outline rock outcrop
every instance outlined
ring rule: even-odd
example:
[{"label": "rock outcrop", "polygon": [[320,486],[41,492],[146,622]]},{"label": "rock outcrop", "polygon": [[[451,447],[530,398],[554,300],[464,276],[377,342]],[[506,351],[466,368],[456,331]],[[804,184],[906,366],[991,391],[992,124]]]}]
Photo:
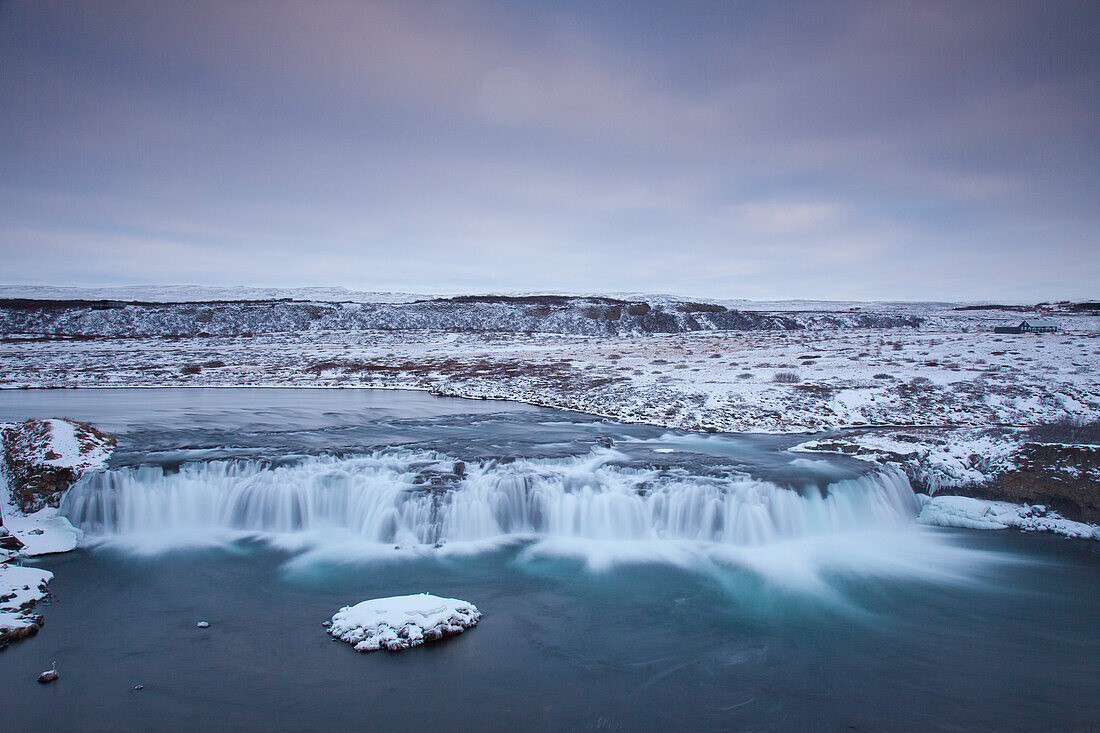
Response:
[{"label": "rock outcrop", "polygon": [[6,485],[0,485],[0,504],[7,500],[0,513],[0,649],[14,641],[34,635],[45,621],[35,610],[35,605],[47,595],[46,586],[53,576],[49,571],[14,564],[20,557],[70,551],[75,547],[82,533],[55,512],[63,495],[84,471],[103,468],[116,443],[115,439],[86,424],[64,419],[32,420],[0,426],[0,436],[3,440],[2,465]]},{"label": "rock outcrop", "polygon": [[86,424],[64,419],[39,420],[33,419],[3,427],[4,461],[9,484],[10,503],[24,513],[33,513],[47,506],[57,508],[64,493],[85,470],[102,467],[116,443],[115,439]]},{"label": "rock outcrop", "polygon": [[430,331],[520,333],[531,332],[599,336],[724,330],[741,331],[785,331],[821,328],[916,328],[923,319],[909,314],[890,312],[762,312],[737,310],[720,305],[682,301],[650,302],[599,297],[537,295],[533,296],[467,296],[421,300],[404,303],[341,303],[280,300],[164,303],[93,301],[0,300],[0,333],[38,335],[78,339],[129,336],[191,337],[205,335],[230,336],[335,330]]},{"label": "rock outcrop", "polygon": [[1064,516],[1073,520],[1095,524],[1100,523],[1100,446],[1023,443],[1016,454],[1013,469],[995,473],[986,485],[971,488],[963,493],[981,498],[992,499],[1032,505],[1040,504],[1052,507]]},{"label": "rock outcrop", "polygon": [[1074,521],[1100,525],[1100,444],[1045,442],[1030,439],[1030,433],[1003,429],[986,430],[892,431],[870,431],[818,440],[803,444],[799,449],[841,453],[881,463],[895,464],[904,470],[916,491],[934,496],[945,494],[1031,506],[1045,506]]}]

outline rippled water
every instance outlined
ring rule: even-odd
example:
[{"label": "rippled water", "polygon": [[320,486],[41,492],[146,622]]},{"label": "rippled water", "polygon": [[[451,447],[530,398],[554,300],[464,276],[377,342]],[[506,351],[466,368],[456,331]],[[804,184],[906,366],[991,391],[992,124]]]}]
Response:
[{"label": "rippled water", "polygon": [[[200,389],[0,393],[0,419],[61,415],[91,421],[120,435],[120,448],[108,471],[87,477],[68,494],[61,510],[87,532],[83,549],[41,563],[57,574],[41,635],[0,653],[0,685],[24,693],[4,697],[3,721],[14,730],[110,728],[312,728],[353,725],[381,729],[579,728],[584,729],[1000,729],[1097,725],[1100,559],[1093,544],[1042,536],[937,529],[915,525],[916,502],[903,475],[839,457],[827,460],[786,451],[793,437],[680,434],[510,403],[452,400],[410,392]],[[400,655],[360,655],[330,640],[319,624],[341,606],[371,597],[424,591],[471,600],[486,614],[479,627],[453,640]],[[32,673],[56,660],[63,679],[45,689],[34,684]]]}]

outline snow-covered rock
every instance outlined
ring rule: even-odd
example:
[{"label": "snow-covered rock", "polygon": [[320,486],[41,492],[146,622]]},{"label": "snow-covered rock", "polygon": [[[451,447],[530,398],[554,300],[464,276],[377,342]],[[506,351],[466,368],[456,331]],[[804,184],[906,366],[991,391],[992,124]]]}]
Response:
[{"label": "snow-covered rock", "polygon": [[13,641],[35,634],[43,623],[42,616],[33,613],[34,605],[46,595],[46,585],[53,576],[50,572],[35,568],[17,566],[9,563],[0,563],[0,649]]},{"label": "snow-covered rock", "polygon": [[343,608],[334,615],[328,630],[334,637],[353,645],[356,651],[367,652],[384,648],[391,651],[397,651],[420,645],[426,642],[461,633],[477,624],[482,615],[473,604],[457,599],[443,598],[426,593],[369,600],[353,606]]},{"label": "snow-covered rock", "polygon": [[[806,441],[791,450],[811,452],[836,452],[879,463],[894,464],[904,471],[916,489],[938,498],[945,494],[946,504],[927,508],[932,523],[987,528],[990,523],[1090,538],[1091,531],[1079,528],[1095,526],[1100,516],[1100,446],[1029,441],[1033,431],[1019,428],[992,428],[986,429],[922,430],[886,430]],[[1011,522],[990,518],[999,512],[986,512],[991,507],[1022,507],[1022,514]],[[977,513],[977,505],[965,503],[978,500],[987,501]],[[1060,515],[1048,510],[1047,506],[1059,506]],[[965,495],[973,498],[956,505]]]},{"label": "snow-covered rock", "polygon": [[1004,529],[1013,527],[1026,531],[1046,531],[1081,539],[1100,539],[1100,526],[1065,519],[1059,513],[1041,505],[1030,506],[999,501],[991,501],[959,496],[939,496],[929,497],[921,495],[923,507],[917,521],[923,524],[976,529]]},{"label": "snow-covered rock", "polygon": [[30,419],[21,423],[2,426],[4,449],[4,468],[8,479],[9,501],[24,513],[36,512],[47,506],[57,507],[65,490],[85,471],[103,468],[116,445],[115,439],[89,425],[65,419],[56,418],[45,420]]},{"label": "snow-covered rock", "polygon": [[28,556],[65,552],[75,549],[83,533],[63,517],[57,516],[57,507],[63,494],[85,471],[103,469],[113,450],[116,440],[88,425],[64,419],[34,420],[0,426],[0,434],[3,438],[3,470],[5,481],[0,482],[0,507],[3,513],[3,524],[22,544],[21,555]]},{"label": "snow-covered rock", "polygon": [[796,451],[845,453],[869,460],[900,464],[916,484],[929,489],[931,494],[968,485],[986,484],[994,475],[1015,469],[1015,459],[1021,445],[1019,437],[1010,431],[981,429],[948,430],[865,432],[840,437],[814,440],[802,443],[792,449]]},{"label": "snow-covered rock", "polygon": [[43,623],[42,616],[33,612],[35,604],[47,594],[46,586],[53,576],[50,572],[13,564],[21,557],[67,552],[75,548],[84,534],[65,518],[57,515],[57,507],[63,494],[83,472],[104,468],[115,445],[115,439],[88,425],[64,419],[50,419],[0,425],[0,441],[2,453],[0,464],[0,509],[2,513],[2,530],[19,541],[12,549],[0,550],[0,648],[13,641],[33,635]]}]

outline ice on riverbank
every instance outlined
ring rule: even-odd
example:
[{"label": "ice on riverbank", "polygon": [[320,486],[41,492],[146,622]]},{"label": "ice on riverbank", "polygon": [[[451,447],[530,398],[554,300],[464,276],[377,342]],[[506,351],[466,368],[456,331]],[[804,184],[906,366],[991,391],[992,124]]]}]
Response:
[{"label": "ice on riverbank", "polygon": [[426,642],[461,633],[477,624],[481,614],[473,604],[456,599],[443,598],[424,593],[420,594],[368,600],[351,607],[344,607],[333,616],[329,631],[334,637],[353,645],[356,651],[367,652],[384,648],[391,651],[397,651],[420,645]]},{"label": "ice on riverbank", "polygon": [[42,616],[32,613],[33,606],[46,595],[46,586],[53,576],[49,571],[28,567],[23,567],[7,563],[0,563],[0,648],[7,646],[10,642],[32,635],[37,632],[43,622]]},{"label": "ice on riverbank", "polygon": [[917,521],[923,524],[976,529],[1003,529],[1014,527],[1024,531],[1044,531],[1057,533],[1072,538],[1100,540],[1100,526],[1069,520],[1047,507],[1015,504],[1007,502],[983,500],[958,496],[941,496],[929,497],[919,494],[923,506]]},{"label": "ice on riverbank", "polygon": [[[27,557],[68,552],[76,548],[84,533],[69,522],[65,517],[57,516],[57,509],[48,507],[29,515],[21,515],[9,510],[4,512],[4,526],[24,544],[19,553]],[[4,493],[0,490],[0,500]]]}]

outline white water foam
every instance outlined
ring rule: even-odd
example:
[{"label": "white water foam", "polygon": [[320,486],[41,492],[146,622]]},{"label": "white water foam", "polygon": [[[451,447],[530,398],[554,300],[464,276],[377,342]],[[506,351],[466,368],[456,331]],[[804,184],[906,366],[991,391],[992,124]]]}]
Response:
[{"label": "white water foam", "polygon": [[308,456],[277,465],[249,460],[195,462],[170,472],[157,467],[124,468],[84,476],[66,495],[60,512],[86,533],[86,544],[113,546],[129,554],[151,555],[174,549],[220,546],[237,551],[241,540],[256,538],[295,555],[286,565],[287,572],[311,574],[317,566],[433,560],[462,567],[462,557],[518,545],[514,560],[533,572],[562,572],[562,561],[600,572],[621,563],[663,563],[708,575],[740,597],[758,597],[750,578],[763,579],[769,586],[843,603],[835,578],[866,575],[965,584],[977,582],[979,566],[1005,558],[953,545],[950,532],[916,524],[919,503],[904,474],[892,468],[799,491],[747,476],[699,476],[682,469],[634,468],[615,450],[603,449],[574,458],[482,462],[457,468],[454,458],[424,451],[392,450],[351,457]]},{"label": "white water foam", "polygon": [[800,492],[744,476],[719,478],[628,467],[613,463],[626,458],[612,450],[600,450],[578,458],[485,462],[452,474],[453,461],[437,454],[412,451],[380,452],[348,459],[321,455],[278,467],[255,461],[214,461],[185,464],[173,473],[157,467],[126,468],[88,475],[66,495],[61,512],[91,536],[222,531],[235,533],[290,534],[340,531],[380,544],[404,546],[486,541],[518,536],[637,542],[681,540],[754,547],[809,535],[897,527],[911,523],[920,507],[904,475],[890,469]]}]

